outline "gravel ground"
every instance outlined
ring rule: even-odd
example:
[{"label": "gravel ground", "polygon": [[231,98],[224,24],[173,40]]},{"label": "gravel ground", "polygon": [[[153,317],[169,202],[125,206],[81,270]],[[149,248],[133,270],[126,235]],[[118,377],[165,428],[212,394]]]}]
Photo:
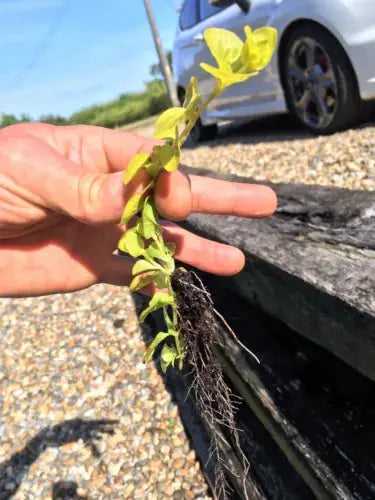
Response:
[{"label": "gravel ground", "polygon": [[277,183],[282,182],[314,184],[369,190],[375,190],[375,126],[370,124],[328,136],[314,137],[305,132],[298,131],[288,117],[281,116],[256,121],[238,126],[222,127],[218,139],[204,143],[193,149],[184,149],[183,163],[190,166],[210,169],[216,172],[229,173],[249,176],[259,180],[265,180]]},{"label": "gravel ground", "polygon": [[[0,499],[11,498],[18,500],[62,498],[117,499],[209,498],[206,485],[198,463],[185,434],[176,407],[172,402],[153,363],[144,366],[141,361],[144,345],[138,326],[132,300],[127,289],[100,285],[80,293],[28,299],[0,299],[2,323],[0,340]],[[63,496],[62,491],[69,488],[73,491],[78,488],[77,495]]]}]

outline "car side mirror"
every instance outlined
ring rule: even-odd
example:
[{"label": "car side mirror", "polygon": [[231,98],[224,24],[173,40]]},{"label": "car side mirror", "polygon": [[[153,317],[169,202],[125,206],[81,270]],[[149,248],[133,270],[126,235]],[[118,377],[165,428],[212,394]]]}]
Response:
[{"label": "car side mirror", "polygon": [[242,11],[247,14],[249,12],[251,4],[250,0],[208,0],[211,5],[219,7],[226,7],[231,5],[234,3],[238,4]]}]

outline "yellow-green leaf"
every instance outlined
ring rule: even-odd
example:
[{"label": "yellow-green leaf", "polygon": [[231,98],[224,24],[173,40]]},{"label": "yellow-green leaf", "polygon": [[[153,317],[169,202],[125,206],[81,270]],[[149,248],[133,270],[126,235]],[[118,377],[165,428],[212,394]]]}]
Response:
[{"label": "yellow-green leaf", "polygon": [[149,273],[141,275],[138,275],[134,277],[129,287],[131,291],[135,291],[139,290],[152,283],[156,282],[160,273],[159,271],[154,271]]},{"label": "yellow-green leaf", "polygon": [[149,303],[149,304],[145,310],[141,313],[140,317],[140,321],[143,322],[150,313],[162,307],[166,307],[173,304],[174,302],[174,298],[169,295],[160,292],[156,292],[153,296]]},{"label": "yellow-green leaf", "polygon": [[158,270],[159,268],[151,263],[143,259],[137,261],[134,265],[132,269],[132,274],[133,276],[141,273],[145,273],[145,272]]},{"label": "yellow-green leaf", "polygon": [[150,154],[145,152],[140,152],[133,157],[127,166],[124,172],[124,183],[127,184],[131,181],[141,168],[143,168],[149,159],[150,158]]},{"label": "yellow-green leaf", "polygon": [[161,366],[163,373],[166,373],[167,368],[171,365],[174,366],[174,364],[177,354],[176,350],[172,347],[167,346],[166,343],[163,347],[161,355]]},{"label": "yellow-green leaf", "polygon": [[151,197],[147,197],[143,206],[141,222],[140,227],[140,231],[144,238],[148,239],[155,235],[158,230],[158,225],[156,209],[155,209],[153,201]]},{"label": "yellow-green leaf", "polygon": [[118,249],[129,254],[133,257],[136,258],[144,254],[145,250],[144,249],[144,242],[141,236],[137,232],[136,228],[131,228],[126,231],[121,237],[118,244]]},{"label": "yellow-green leaf", "polygon": [[174,271],[175,269],[175,262],[173,258],[174,257],[170,257],[167,261],[166,259],[165,270],[170,276]]},{"label": "yellow-green leaf", "polygon": [[166,289],[168,286],[168,281],[169,277],[164,273],[160,272],[155,276],[155,283],[158,289]]},{"label": "yellow-green leaf", "polygon": [[143,360],[145,363],[149,361],[152,357],[155,351],[159,344],[169,336],[173,334],[170,332],[159,332],[148,347],[143,357]]},{"label": "yellow-green leaf", "polygon": [[[170,317],[168,313],[167,308],[164,308],[163,310],[163,314],[164,320],[167,326],[168,330],[168,331],[173,330],[173,322]],[[177,336],[177,333],[175,332],[172,334],[175,336]]]},{"label": "yellow-green leaf", "polygon": [[233,84],[240,83],[245,81],[251,77],[257,75],[257,72],[245,73],[236,73],[229,71],[225,71],[214,67],[205,63],[200,63],[200,65],[205,71],[209,73],[213,76],[220,82],[223,87],[228,87]]},{"label": "yellow-green leaf", "polygon": [[211,53],[217,62],[220,68],[226,69],[230,69],[231,65],[239,58],[243,45],[243,43],[237,35],[231,31],[219,28],[207,28],[204,33],[204,38]]},{"label": "yellow-green leaf", "polygon": [[162,166],[154,161],[149,164],[146,167],[148,175],[153,179],[156,179],[159,173],[162,168]]},{"label": "yellow-green leaf", "polygon": [[158,146],[154,147],[154,158],[153,156],[154,161],[160,164],[166,171],[171,172],[177,169],[179,165],[180,157],[180,152],[179,148],[177,144],[166,143],[162,146]]},{"label": "yellow-green leaf", "polygon": [[166,246],[167,249],[169,254],[172,256],[174,255],[176,250],[176,246],[175,244],[171,242],[167,242],[165,246]]},{"label": "yellow-green leaf", "polygon": [[241,60],[243,67],[241,71],[243,72],[252,71],[261,71],[270,61],[276,48],[277,40],[277,30],[272,27],[265,27],[259,28],[252,32],[251,27],[245,26],[246,40],[241,53]]},{"label": "yellow-green leaf", "polygon": [[146,250],[146,254],[151,258],[156,259],[154,258],[161,259],[165,259],[166,257],[166,253],[155,243],[157,242],[152,242],[148,247]]},{"label": "yellow-green leaf", "polygon": [[144,198],[143,194],[141,195],[136,194],[131,197],[126,204],[125,208],[122,215],[120,223],[122,225],[126,224],[141,210],[143,206]]},{"label": "yellow-green leaf", "polygon": [[201,99],[198,89],[198,82],[196,77],[191,77],[184,101],[183,106],[186,110],[186,114],[187,118],[193,117],[197,110],[199,102]]},{"label": "yellow-green leaf", "polygon": [[176,132],[176,127],[181,124],[185,121],[186,110],[182,107],[172,107],[161,114],[156,123],[156,128],[154,138],[159,139],[171,138],[175,138]]},{"label": "yellow-green leaf", "polygon": [[212,54],[218,63],[218,68],[214,67],[205,63],[201,63],[202,68],[217,79],[221,87],[224,88],[234,84],[242,82],[255,75],[269,63],[276,45],[277,39],[277,31],[273,28],[269,27],[259,28],[253,32],[247,25],[245,29],[246,40],[244,44],[234,33],[227,30],[212,28],[207,29],[204,36]]}]

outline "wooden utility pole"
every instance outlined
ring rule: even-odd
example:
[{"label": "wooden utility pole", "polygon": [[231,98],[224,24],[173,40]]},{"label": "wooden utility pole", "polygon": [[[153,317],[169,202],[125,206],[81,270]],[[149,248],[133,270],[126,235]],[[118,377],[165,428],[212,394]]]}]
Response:
[{"label": "wooden utility pole", "polygon": [[145,8],[147,14],[153,37],[156,50],[158,54],[159,59],[161,68],[167,88],[170,100],[173,106],[180,106],[178,99],[177,94],[172,75],[171,69],[168,62],[166,55],[163,49],[159,34],[153,14],[152,9],[150,4],[150,0],[143,0]]}]

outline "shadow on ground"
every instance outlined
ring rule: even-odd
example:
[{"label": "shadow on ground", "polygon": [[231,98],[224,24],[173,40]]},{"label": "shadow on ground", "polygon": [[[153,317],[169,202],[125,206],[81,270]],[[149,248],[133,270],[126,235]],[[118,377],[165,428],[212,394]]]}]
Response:
[{"label": "shadow on ground", "polygon": [[[89,447],[94,457],[99,457],[100,453],[95,441],[100,440],[104,434],[114,434],[114,426],[119,422],[116,420],[95,420],[71,419],[53,426],[49,426],[40,431],[30,440],[26,444],[22,449],[14,454],[7,460],[0,464],[0,500],[5,500],[10,498],[15,494],[31,466],[47,448],[54,448],[59,447],[68,443],[76,442],[82,439],[85,445]],[[67,485],[63,481],[54,484],[54,498],[61,500],[62,499],[81,498],[73,494],[69,497],[66,493],[63,497],[64,484],[68,493],[74,490],[74,484]]]}]

